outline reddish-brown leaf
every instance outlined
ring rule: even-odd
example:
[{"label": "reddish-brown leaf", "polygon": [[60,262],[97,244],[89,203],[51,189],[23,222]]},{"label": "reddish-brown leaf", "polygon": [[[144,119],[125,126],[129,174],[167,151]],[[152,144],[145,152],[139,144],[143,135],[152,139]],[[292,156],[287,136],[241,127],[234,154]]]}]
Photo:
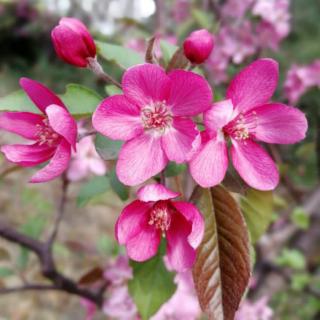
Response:
[{"label": "reddish-brown leaf", "polygon": [[241,212],[235,200],[225,188],[218,186],[211,189],[197,189],[192,198],[202,212],[205,218],[206,224],[204,239],[198,249],[196,262],[193,269],[193,275],[196,289],[201,307],[208,315],[210,320],[233,320],[249,281],[250,273],[250,263],[249,240],[248,231]]},{"label": "reddish-brown leaf", "polygon": [[102,269],[99,267],[95,267],[89,271],[80,278],[78,282],[81,285],[90,285],[99,281],[103,280],[103,269]]}]

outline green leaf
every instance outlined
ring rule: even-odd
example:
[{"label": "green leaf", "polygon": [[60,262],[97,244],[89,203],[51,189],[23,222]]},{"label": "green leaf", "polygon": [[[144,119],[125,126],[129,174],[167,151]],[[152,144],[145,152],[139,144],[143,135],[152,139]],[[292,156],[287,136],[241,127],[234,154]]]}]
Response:
[{"label": "green leaf", "polygon": [[130,264],[133,269],[133,277],[128,284],[129,291],[136,305],[141,316],[142,320],[150,319],[150,317],[156,313],[162,305],[164,303],[172,296],[176,289],[176,286],[173,281],[174,275],[173,273],[168,271],[165,266],[163,260],[163,255],[164,247],[162,242],[162,244],[157,255],[148,261],[141,263],[130,261]]},{"label": "green leaf", "polygon": [[108,96],[112,96],[117,94],[121,94],[123,93],[121,89],[114,85],[107,85],[105,88],[105,90]]},{"label": "green leaf", "polygon": [[299,251],[294,249],[288,249],[286,248],[282,251],[280,256],[276,258],[276,264],[280,266],[288,267],[297,270],[302,270],[305,268],[306,264],[305,258],[303,254]]},{"label": "green leaf", "polygon": [[179,48],[178,46],[172,44],[167,41],[163,40],[160,40],[160,46],[162,54],[162,57],[166,65],[167,65],[175,53]]},{"label": "green leaf", "polygon": [[294,209],[291,216],[291,221],[300,228],[304,230],[306,230],[309,228],[310,220],[309,216],[307,214],[304,210],[303,208],[298,207]]},{"label": "green leaf", "polygon": [[[96,92],[84,86],[76,84],[69,84],[66,88],[66,93],[59,95],[59,96],[67,107],[70,113],[74,116],[86,116],[92,113],[96,108],[102,99]],[[34,105],[23,90],[19,90],[0,98],[0,111],[20,111],[36,113],[40,113],[39,109]]]},{"label": "green leaf", "polygon": [[92,90],[84,86],[76,84],[69,84],[66,88],[66,92],[60,96],[60,97],[67,107],[70,113],[75,116],[80,116],[92,114],[95,110],[102,99],[102,97]]},{"label": "green leaf", "polygon": [[113,160],[117,159],[118,155],[119,152],[123,144],[123,142],[121,141],[117,141],[109,139],[100,134],[97,134],[95,140],[95,147],[98,154],[105,160]]},{"label": "green leaf", "polygon": [[5,278],[10,276],[14,274],[14,271],[11,269],[7,267],[0,267],[0,278]]},{"label": "green leaf", "polygon": [[129,197],[129,187],[126,186],[120,182],[116,174],[115,170],[112,170],[109,175],[110,179],[110,182],[112,190],[117,194],[122,201],[126,201]]},{"label": "green leaf", "polygon": [[309,284],[311,280],[311,276],[307,273],[300,273],[293,275],[291,281],[291,288],[296,291],[301,291]]},{"label": "green leaf", "polygon": [[0,98],[0,110],[3,111],[23,111],[36,113],[40,113],[39,109],[37,108],[27,96],[23,90],[17,90],[5,96]]},{"label": "green leaf", "polygon": [[273,217],[273,196],[271,191],[260,191],[253,189],[248,189],[246,196],[241,197],[240,203],[241,209],[245,218],[250,234],[253,245],[263,234],[266,230],[269,225],[272,221]]},{"label": "green leaf", "polygon": [[106,43],[98,41],[95,41],[98,50],[98,54],[100,54],[105,60],[113,62],[117,64],[121,67],[125,69],[126,69],[134,65],[143,63],[144,62],[144,58],[140,54],[133,50],[125,47],[113,44]]},{"label": "green leaf", "polygon": [[186,164],[178,164],[174,162],[169,162],[165,170],[165,176],[168,177],[172,177],[176,176],[185,171],[187,167]]},{"label": "green leaf", "polygon": [[110,187],[110,181],[108,177],[106,176],[97,176],[92,178],[89,182],[85,183],[81,188],[77,198],[77,204],[80,208],[81,207],[85,206],[92,198],[107,191]]}]

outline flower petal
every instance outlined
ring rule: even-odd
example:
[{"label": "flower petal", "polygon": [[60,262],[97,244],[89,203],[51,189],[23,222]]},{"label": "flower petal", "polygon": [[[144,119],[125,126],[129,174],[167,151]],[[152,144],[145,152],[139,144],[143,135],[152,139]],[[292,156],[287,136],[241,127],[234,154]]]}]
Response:
[{"label": "flower petal", "polygon": [[139,200],[146,202],[153,201],[166,200],[175,198],[181,195],[180,194],[180,193],[175,192],[165,187],[164,185],[160,184],[150,184],[140,188],[137,193],[137,196]]},{"label": "flower petal", "polygon": [[126,245],[127,253],[129,257],[133,260],[138,261],[143,261],[147,260],[156,255],[161,239],[161,233],[156,229],[153,226],[145,225],[138,234],[129,240]]},{"label": "flower petal", "polygon": [[168,130],[162,137],[162,145],[165,152],[169,160],[174,161],[180,163],[184,162],[190,158],[190,156],[198,146],[197,143],[201,141],[196,140],[196,138],[199,133],[194,122],[190,119],[175,117],[173,123],[173,127]]},{"label": "flower petal", "polygon": [[31,167],[37,165],[46,161],[50,159],[54,154],[55,148],[50,148],[44,145],[39,146],[38,143],[30,145],[22,145],[18,144],[10,145],[3,145],[1,148],[1,152],[3,152],[8,160],[9,161],[25,167]]},{"label": "flower petal", "polygon": [[73,148],[74,150],[76,149],[77,131],[77,125],[75,121],[67,110],[58,105],[51,105],[46,108],[46,112],[48,116],[49,123],[53,130],[57,132],[57,133],[65,138]]},{"label": "flower petal", "polygon": [[40,115],[27,112],[4,112],[0,114],[0,128],[7,131],[17,134],[27,139],[36,140],[37,138],[38,130],[37,125],[42,125],[44,117]]},{"label": "flower petal", "polygon": [[245,112],[257,106],[267,103],[272,96],[277,86],[279,73],[278,68],[278,63],[272,59],[259,59],[252,63],[241,71],[239,74],[234,77],[229,86],[227,92],[227,98],[232,100],[234,107],[240,112]]},{"label": "flower petal", "polygon": [[102,134],[112,139],[119,140],[129,140],[141,134],[143,131],[142,121],[140,115],[140,111],[137,106],[133,104],[123,95],[114,95],[103,100],[94,113],[92,120],[94,128]]},{"label": "flower petal", "polygon": [[67,176],[70,181],[78,181],[86,177],[89,173],[88,163],[83,159],[72,159],[69,166],[67,173]]},{"label": "flower petal", "polygon": [[264,105],[252,110],[256,113],[257,125],[253,134],[256,139],[269,143],[288,144],[295,143],[305,138],[306,133],[308,126],[307,120],[304,114],[296,108],[291,107],[278,103],[274,103],[270,104]]},{"label": "flower petal", "polygon": [[58,105],[65,108],[64,104],[63,103],[58,96],[53,93],[53,92],[43,85],[38,82],[28,78],[21,78],[20,81],[20,85],[27,94],[29,97],[33,102],[39,109],[41,112],[46,113],[45,111],[46,107],[53,104]]},{"label": "flower petal", "polygon": [[196,253],[194,248],[189,244],[188,237],[191,231],[191,224],[180,214],[173,214],[172,217],[171,224],[169,229],[166,233],[167,239],[167,254],[170,266],[175,270],[179,272],[182,272],[192,267],[194,263],[196,257]]},{"label": "flower petal", "polygon": [[142,224],[147,224],[147,215],[149,211],[153,204],[143,202],[139,200],[135,200],[124,208],[121,213],[116,223],[115,229],[115,233],[117,241],[122,245],[127,243],[130,239],[138,234],[141,230]]},{"label": "flower petal", "polygon": [[204,117],[204,122],[206,129],[212,133],[216,133],[219,129],[221,129],[232,119],[233,109],[233,105],[231,100],[225,100],[223,101],[217,102],[213,104],[211,108],[207,111],[205,112]]},{"label": "flower petal", "polygon": [[211,106],[212,101],[213,97],[211,88],[208,83],[203,77],[199,75],[189,71],[179,70],[175,70],[170,72],[168,76],[172,81],[170,96],[168,101],[168,105],[171,105],[173,114],[177,116],[193,116],[205,111]]},{"label": "flower petal", "polygon": [[149,134],[143,134],[129,141],[124,144],[119,154],[116,170],[119,180],[126,185],[137,185],[157,174],[164,169],[168,161],[168,160],[163,151],[161,145],[161,141],[160,137],[156,137]]},{"label": "flower petal", "polygon": [[191,203],[179,201],[174,201],[170,203],[184,216],[184,217],[188,222],[192,224],[192,228],[191,232],[188,236],[188,241],[191,246],[195,249],[199,246],[202,240],[204,233],[204,220],[202,215],[196,206]]},{"label": "flower petal", "polygon": [[224,179],[228,166],[228,157],[227,146],[225,141],[223,137],[220,139],[217,137],[203,143],[198,153],[193,157],[189,163],[190,172],[194,180],[201,186],[205,188],[214,186],[220,183]]},{"label": "flower petal", "polygon": [[32,177],[30,181],[31,183],[35,183],[46,182],[54,179],[63,173],[68,167],[71,155],[71,149],[70,145],[64,138],[58,146],[54,155],[48,164],[34,175]]},{"label": "flower petal", "polygon": [[140,107],[142,107],[151,103],[154,101],[160,101],[167,100],[170,89],[171,82],[164,70],[159,66],[152,64],[144,63],[146,64],[137,65],[130,68],[125,72],[122,81],[122,85],[123,91],[125,96]]},{"label": "flower petal", "polygon": [[266,152],[263,148],[254,142],[248,139],[248,140],[241,142],[232,141],[231,155],[234,167],[245,182],[250,186],[256,189],[261,190],[273,190],[277,185],[279,181],[279,174],[276,166],[274,162],[271,158]]}]

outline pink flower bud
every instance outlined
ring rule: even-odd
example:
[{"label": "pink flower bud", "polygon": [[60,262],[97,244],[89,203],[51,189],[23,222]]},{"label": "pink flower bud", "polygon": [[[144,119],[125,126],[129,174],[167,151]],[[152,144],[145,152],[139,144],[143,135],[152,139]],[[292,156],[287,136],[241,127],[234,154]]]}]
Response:
[{"label": "pink flower bud", "polygon": [[86,26],[82,22],[77,19],[73,18],[64,17],[59,21],[59,25],[55,27],[52,31],[51,35],[54,46],[57,54],[61,59],[70,64],[74,65],[78,67],[86,67],[88,64],[88,58],[94,58],[96,55],[96,47],[92,37],[89,32]]},{"label": "pink flower bud", "polygon": [[185,40],[183,44],[185,56],[193,63],[198,64],[202,63],[207,59],[211,53],[213,49],[214,45],[213,36],[205,29],[201,29],[191,33]]}]

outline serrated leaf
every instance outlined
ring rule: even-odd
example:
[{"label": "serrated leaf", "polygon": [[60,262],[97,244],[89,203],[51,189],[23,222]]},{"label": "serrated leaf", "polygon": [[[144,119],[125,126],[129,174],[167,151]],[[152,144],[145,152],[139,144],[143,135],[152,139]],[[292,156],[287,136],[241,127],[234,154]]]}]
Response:
[{"label": "serrated leaf", "polygon": [[[62,100],[72,115],[77,117],[86,116],[93,113],[96,108],[100,102],[102,98],[94,91],[84,86],[76,84],[70,84],[66,86],[66,91],[64,94],[58,95]],[[0,98],[0,111],[20,111],[36,113],[40,113],[39,109],[34,105],[23,90],[19,90]]]},{"label": "serrated leaf", "polygon": [[97,134],[95,140],[95,147],[98,154],[105,160],[113,160],[117,159],[118,155],[119,152],[123,144],[123,142],[121,141],[117,141],[109,139],[101,134]]},{"label": "serrated leaf", "polygon": [[82,186],[79,192],[77,199],[77,204],[80,208],[81,207],[85,206],[92,198],[107,191],[110,187],[110,181],[108,177],[106,176],[96,176]]},{"label": "serrated leaf", "polygon": [[236,312],[247,287],[250,276],[250,260],[249,237],[245,222],[234,198],[221,185],[211,189],[204,189],[198,188],[193,195],[192,200],[198,207],[205,217],[205,233],[204,238],[197,251],[197,257],[196,262],[193,268],[193,277],[201,308],[209,317],[209,319],[220,320],[233,320]]},{"label": "serrated leaf", "polygon": [[156,39],[156,37],[154,36],[150,38],[147,43],[147,47],[145,55],[145,62],[150,63],[154,63],[154,47]]},{"label": "serrated leaf", "polygon": [[163,40],[160,40],[160,48],[162,53],[162,57],[166,65],[167,64],[168,64],[171,59],[176,51],[179,49],[177,46],[172,44],[167,41]]},{"label": "serrated leaf", "polygon": [[186,164],[178,164],[174,162],[169,162],[165,170],[165,176],[167,177],[171,177],[176,176],[185,171],[187,168]]},{"label": "serrated leaf", "polygon": [[110,182],[112,190],[117,194],[122,201],[126,201],[129,197],[129,187],[126,186],[120,182],[116,174],[115,170],[112,170],[109,175],[110,179]]},{"label": "serrated leaf", "polygon": [[[149,260],[142,263],[131,261],[129,262],[133,270],[133,277],[128,284],[129,291],[139,311],[142,320],[150,319],[151,316],[157,312],[162,305],[164,303],[172,296],[176,289],[176,286],[173,281],[174,275],[173,273],[168,271],[165,266],[163,260],[163,249],[161,248],[156,256]],[[163,248],[163,242],[161,246]]]},{"label": "serrated leaf", "polygon": [[262,236],[273,219],[273,196],[272,191],[261,191],[253,189],[248,189],[245,196],[241,197],[240,203],[241,209],[245,218],[248,227],[250,232],[251,240],[253,244]]},{"label": "serrated leaf", "polygon": [[119,45],[112,44],[106,43],[99,41],[95,41],[98,50],[98,54],[100,54],[105,60],[116,63],[116,64],[125,69],[126,69],[134,65],[143,63],[144,59],[140,54],[133,50],[128,48],[123,47]]}]

